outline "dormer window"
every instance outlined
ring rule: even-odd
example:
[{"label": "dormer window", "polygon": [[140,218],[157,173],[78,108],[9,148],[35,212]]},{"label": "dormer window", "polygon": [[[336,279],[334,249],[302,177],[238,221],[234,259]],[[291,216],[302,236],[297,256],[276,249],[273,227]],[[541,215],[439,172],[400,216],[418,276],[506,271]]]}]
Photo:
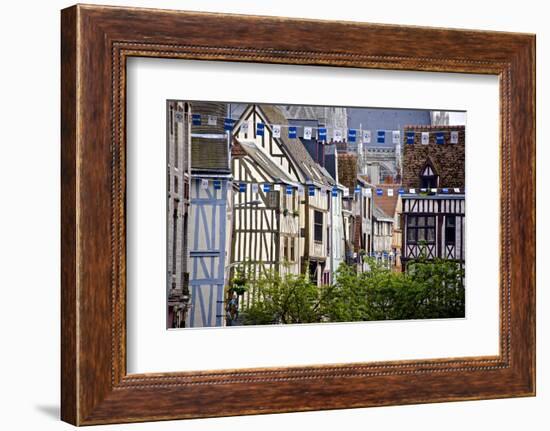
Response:
[{"label": "dormer window", "polygon": [[430,163],[427,163],[421,172],[420,179],[420,187],[429,189],[438,187],[439,177]]}]

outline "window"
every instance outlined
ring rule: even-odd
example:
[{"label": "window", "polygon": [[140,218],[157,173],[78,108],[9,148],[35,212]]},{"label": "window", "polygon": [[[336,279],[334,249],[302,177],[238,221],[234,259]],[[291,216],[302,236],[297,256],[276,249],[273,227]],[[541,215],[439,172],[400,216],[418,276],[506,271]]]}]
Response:
[{"label": "window", "polygon": [[445,244],[448,245],[453,245],[454,247],[456,240],[456,217],[454,216],[448,216],[446,217],[445,226]]},{"label": "window", "polygon": [[295,262],[296,257],[295,254],[295,240],[294,238],[290,238],[290,260],[291,262]]},{"label": "window", "polygon": [[422,243],[431,244],[435,244],[435,216],[414,216],[410,215],[407,219],[407,242],[411,244],[417,244]]},{"label": "window", "polygon": [[430,164],[426,164],[422,172],[420,177],[421,181],[421,188],[438,188],[438,176],[435,172],[433,168]]},{"label": "window", "polygon": [[314,211],[314,241],[318,242],[322,242],[323,238],[323,213],[320,211]]}]

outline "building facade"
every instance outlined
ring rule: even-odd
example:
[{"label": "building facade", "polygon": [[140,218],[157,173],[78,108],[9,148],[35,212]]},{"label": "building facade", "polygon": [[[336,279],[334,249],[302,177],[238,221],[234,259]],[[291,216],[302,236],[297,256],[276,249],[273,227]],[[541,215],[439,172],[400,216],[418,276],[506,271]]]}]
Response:
[{"label": "building facade", "polygon": [[189,276],[189,256],[188,251],[190,200],[189,195],[191,172],[190,158],[191,154],[191,136],[190,132],[191,122],[191,107],[189,103],[173,101],[168,101],[167,106],[167,117],[168,121],[167,132],[167,262],[167,278],[166,283],[167,299],[166,324],[168,328],[178,328],[185,327],[190,305]]},{"label": "building facade", "polygon": [[402,221],[403,233],[401,258],[404,270],[408,263],[420,258],[433,259],[437,258],[456,261],[464,265],[465,258],[465,192],[464,188],[465,178],[465,126],[446,126],[438,125],[430,127],[410,127],[405,130],[411,137],[411,143],[404,143],[404,155],[403,186],[406,192],[402,196]]},{"label": "building facade", "polygon": [[[200,116],[200,120],[194,120],[191,125],[191,164],[192,170],[190,190],[189,281],[191,296],[191,309],[188,316],[188,327],[225,326],[225,287],[228,281],[229,272],[232,214],[232,181],[229,148],[230,135],[224,129],[223,119],[227,114],[227,105],[222,103],[198,102],[192,104],[192,110]],[[215,122],[207,117],[216,118]]]}]

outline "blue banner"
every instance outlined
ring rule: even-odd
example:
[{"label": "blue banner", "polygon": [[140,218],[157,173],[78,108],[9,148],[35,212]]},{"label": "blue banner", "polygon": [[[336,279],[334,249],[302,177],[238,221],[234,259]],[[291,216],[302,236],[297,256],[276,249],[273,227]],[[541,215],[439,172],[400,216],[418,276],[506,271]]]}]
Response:
[{"label": "blue banner", "polygon": [[192,114],[192,125],[196,126],[200,126],[201,124],[201,115],[199,114]]},{"label": "blue banner", "polygon": [[326,142],[327,138],[327,129],[325,128],[319,128],[318,130],[319,140],[324,141]]},{"label": "blue banner", "polygon": [[444,133],[442,132],[437,132],[436,135],[436,144],[443,144],[445,143],[444,138]]},{"label": "blue banner", "polygon": [[356,142],[356,138],[357,134],[356,129],[348,129],[348,142]]},{"label": "blue banner", "polygon": [[406,132],[406,140],[407,144],[414,144],[415,132]]},{"label": "blue banner", "polygon": [[230,118],[225,118],[224,121],[224,130],[227,131],[231,131],[233,128],[234,120]]},{"label": "blue banner", "polygon": [[265,125],[262,123],[257,123],[256,126],[256,135],[259,136],[264,136],[264,131]]},{"label": "blue banner", "polygon": [[288,131],[288,137],[291,138],[296,138],[297,136],[297,128],[294,126],[289,126]]},{"label": "blue banner", "polygon": [[385,143],[385,131],[383,130],[378,130],[377,133],[377,143]]}]

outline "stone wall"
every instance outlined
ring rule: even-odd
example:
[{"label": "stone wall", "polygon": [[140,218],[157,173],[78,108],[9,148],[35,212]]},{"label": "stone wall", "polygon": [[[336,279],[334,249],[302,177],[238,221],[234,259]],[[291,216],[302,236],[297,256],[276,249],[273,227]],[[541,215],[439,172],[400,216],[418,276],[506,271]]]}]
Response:
[{"label": "stone wall", "polygon": [[[408,126],[404,128],[403,145],[403,171],[402,186],[408,188],[420,188],[420,175],[427,162],[431,164],[439,176],[439,187],[452,188],[456,187],[463,188],[465,184],[465,126]],[[429,145],[422,145],[421,140],[421,132],[430,132]],[[407,131],[416,131],[414,144],[407,144]],[[442,131],[444,135],[444,144],[436,144],[436,131]],[[458,131],[458,144],[451,144],[451,131]]]}]

